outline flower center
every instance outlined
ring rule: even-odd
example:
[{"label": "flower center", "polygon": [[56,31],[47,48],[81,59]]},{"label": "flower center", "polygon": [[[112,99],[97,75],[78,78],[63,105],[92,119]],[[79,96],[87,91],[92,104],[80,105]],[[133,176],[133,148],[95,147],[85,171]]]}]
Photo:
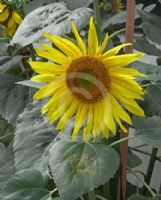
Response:
[{"label": "flower center", "polygon": [[67,71],[66,80],[68,86],[76,98],[88,103],[94,103],[96,102],[105,96],[109,87],[109,77],[106,69],[103,63],[96,58],[87,56],[86,57],[82,57],[78,59],[73,60],[70,65]]}]

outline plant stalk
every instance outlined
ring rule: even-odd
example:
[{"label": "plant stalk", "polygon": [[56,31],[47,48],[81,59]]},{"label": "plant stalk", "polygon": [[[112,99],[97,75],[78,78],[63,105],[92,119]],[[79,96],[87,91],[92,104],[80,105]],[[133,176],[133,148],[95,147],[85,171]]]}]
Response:
[{"label": "plant stalk", "polygon": [[132,169],[128,167],[128,170],[141,182],[146,188],[150,193],[152,196],[153,197],[157,196],[156,195],[147,183],[138,176]]},{"label": "plant stalk", "polygon": [[[145,182],[149,185],[151,180],[152,174],[154,169],[156,158],[158,151],[158,149],[157,148],[153,148],[152,151],[150,158],[150,159],[147,171],[145,178]],[[145,196],[147,193],[147,189],[144,184],[142,191],[142,194]]]},{"label": "plant stalk", "polygon": [[88,200],[96,200],[95,192],[94,191],[90,191],[88,194]]},{"label": "plant stalk", "polygon": [[97,0],[93,0],[94,9],[95,13],[95,19],[96,23],[97,31],[99,42],[103,41],[102,40],[101,24],[101,19],[100,12],[99,1]]},{"label": "plant stalk", "polygon": [[108,199],[109,200],[111,200],[110,195],[110,182],[109,182],[105,184],[103,188],[103,193],[104,197]]},{"label": "plant stalk", "polygon": [[108,146],[112,147],[118,144],[127,140],[135,138],[135,136],[128,136],[130,137],[126,137],[119,140],[115,142],[114,142]]},{"label": "plant stalk", "polygon": [[30,54],[32,61],[36,61],[35,51],[32,44],[29,45]]}]

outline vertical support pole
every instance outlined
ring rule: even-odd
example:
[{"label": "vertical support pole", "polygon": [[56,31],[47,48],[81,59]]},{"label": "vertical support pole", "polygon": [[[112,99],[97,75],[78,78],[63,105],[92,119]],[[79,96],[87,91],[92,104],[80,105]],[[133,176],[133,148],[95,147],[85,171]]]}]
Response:
[{"label": "vertical support pole", "polygon": [[[117,200],[126,200],[126,186],[127,178],[126,173],[127,167],[128,149],[128,140],[123,142],[120,145],[120,173],[118,183],[118,191],[119,193],[117,197]],[[127,0],[127,9],[126,26],[126,43],[133,43],[134,34],[135,18],[135,8],[136,4],[135,0]],[[128,46],[125,48],[125,52],[126,54],[131,53],[133,52],[133,48],[132,46]],[[121,139],[128,136],[128,133],[124,133],[122,130],[120,134]],[[127,129],[130,129],[127,127],[126,125]]]},{"label": "vertical support pole", "polygon": [[118,0],[113,0],[113,6],[112,4],[113,8],[113,12],[116,13],[117,13],[118,9]]}]

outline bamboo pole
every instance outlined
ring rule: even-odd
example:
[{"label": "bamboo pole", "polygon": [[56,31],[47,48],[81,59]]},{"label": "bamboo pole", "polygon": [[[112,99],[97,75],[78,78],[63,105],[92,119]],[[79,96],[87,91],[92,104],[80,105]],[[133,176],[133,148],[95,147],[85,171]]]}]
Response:
[{"label": "bamboo pole", "polygon": [[[127,178],[126,173],[127,167],[128,149],[128,140],[123,142],[120,145],[120,172],[118,184],[118,191],[117,200],[126,200],[126,180]],[[133,43],[134,34],[135,18],[135,8],[136,4],[135,0],[127,0],[127,8],[126,25],[126,43]],[[125,49],[125,53],[132,53],[133,51],[133,47],[131,46],[127,46]],[[122,139],[128,136],[128,133],[124,133],[122,130],[120,134],[121,139]],[[127,129],[129,129],[128,126]]]}]

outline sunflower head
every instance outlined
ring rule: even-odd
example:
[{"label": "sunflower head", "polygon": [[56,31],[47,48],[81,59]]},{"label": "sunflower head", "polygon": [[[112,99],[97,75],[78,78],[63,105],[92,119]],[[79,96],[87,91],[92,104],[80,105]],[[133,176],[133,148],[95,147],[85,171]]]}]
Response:
[{"label": "sunflower head", "polygon": [[3,37],[13,37],[18,27],[21,23],[22,22],[22,18],[20,14],[17,10],[15,10],[12,4],[0,3],[0,24],[2,25],[3,29]]},{"label": "sunflower head", "polygon": [[94,139],[102,134],[107,139],[111,131],[114,135],[119,125],[121,129],[126,132],[126,128],[123,124],[125,122],[131,125],[132,123],[129,113],[144,117],[144,113],[136,101],[139,100],[143,100],[144,91],[143,90],[136,80],[136,76],[144,76],[144,75],[135,70],[127,67],[128,65],[137,60],[144,54],[140,53],[118,55],[119,51],[124,47],[132,44],[123,44],[115,47],[107,51],[105,51],[108,41],[108,35],[107,33],[101,45],[99,44],[96,30],[92,16],[90,22],[90,26],[88,34],[88,42],[86,46],[75,25],[71,22],[72,29],[76,39],[76,43],[65,38],[54,35],[50,35],[46,33],[43,34],[54,44],[55,48],[46,44],[41,44],[42,48],[35,48],[36,54],[48,60],[48,62],[37,61],[29,62],[33,70],[39,74],[32,78],[33,81],[45,83],[45,86],[35,93],[34,98],[36,99],[49,98],[48,102],[43,106],[42,111],[43,114],[47,113],[47,117],[51,124],[57,121],[57,129],[63,131],[71,119],[75,120],[72,134],[72,138],[75,139],[80,131],[83,130],[83,137],[85,141],[92,135]]}]

